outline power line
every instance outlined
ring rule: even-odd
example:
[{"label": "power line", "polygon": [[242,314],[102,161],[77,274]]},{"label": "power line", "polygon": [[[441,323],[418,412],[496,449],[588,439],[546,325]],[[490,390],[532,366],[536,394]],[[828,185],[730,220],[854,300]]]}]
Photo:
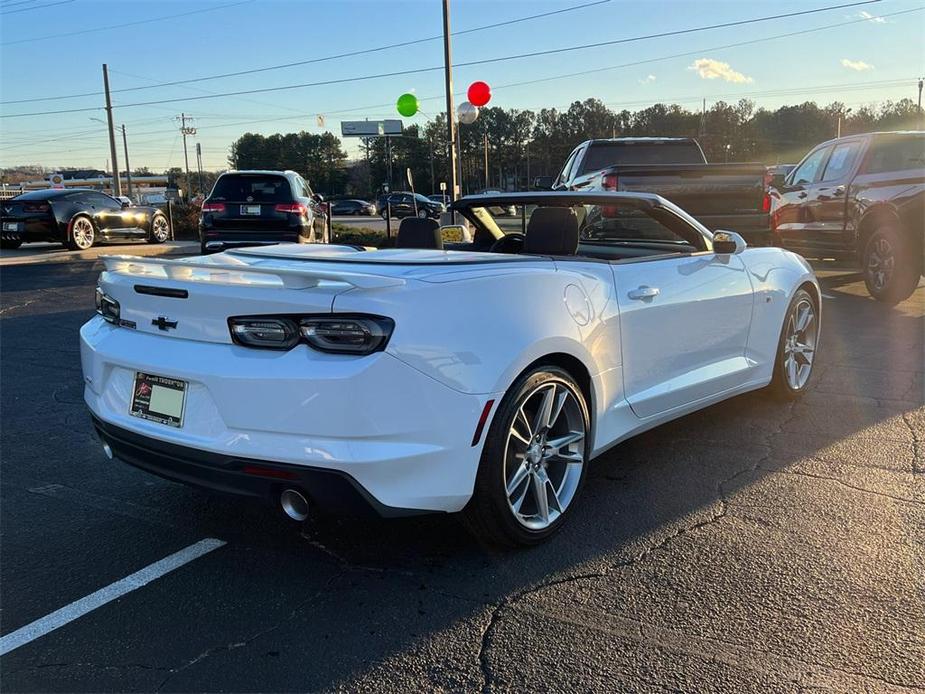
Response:
[{"label": "power line", "polygon": [[[76,0],[59,0],[59,1],[50,3],[43,5],[24,8],[8,11],[4,11],[0,12],[0,16],[3,16],[18,13],[44,9],[65,4],[70,4]],[[6,7],[0,7],[0,11]]]},{"label": "power line", "polygon": [[[721,50],[792,37],[869,21],[867,17],[793,32],[728,44],[609,66],[496,86],[496,90],[539,83],[636,66],[700,54],[709,51]],[[408,70],[290,85],[207,95],[122,104],[120,108],[157,105],[170,103],[291,90],[317,86],[324,86],[443,70],[442,66]],[[0,118],[6,118],[79,112],[98,111],[100,107],[81,108],[19,114],[2,114]],[[543,53],[531,53],[458,63],[453,67],[466,67],[504,60],[511,60],[545,54]],[[922,11],[925,7],[921,7],[880,15],[885,18]],[[549,53],[559,52],[563,49],[550,49]]]},{"label": "power line", "polygon": [[[136,91],[168,86],[173,86],[258,73],[351,57],[429,42],[443,38],[442,34],[425,38],[412,40],[317,58],[247,70],[175,81],[161,82],[157,84],[124,88],[110,92],[117,93]],[[463,35],[574,11],[597,5],[608,3],[612,0],[593,0],[595,1],[558,10],[522,17],[454,32],[453,36]],[[42,97],[9,101],[0,101],[0,105],[6,105],[68,99],[90,96],[99,96],[103,92],[87,92],[77,94],[49,97]],[[872,3],[880,0],[867,0]]]},{"label": "power line", "polygon": [[254,0],[240,0],[240,1],[221,5],[217,5],[181,13],[152,18],[102,27],[98,27],[82,30],[72,31],[36,37],[3,42],[0,46],[5,46],[72,36],[98,32],[140,25],[199,14],[251,3]]}]

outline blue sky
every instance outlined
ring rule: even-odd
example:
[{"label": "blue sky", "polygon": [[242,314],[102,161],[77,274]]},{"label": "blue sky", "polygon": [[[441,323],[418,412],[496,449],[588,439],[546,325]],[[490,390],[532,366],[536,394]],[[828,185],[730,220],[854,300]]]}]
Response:
[{"label": "blue sky", "polygon": [[[441,0],[290,0],[212,1],[0,0],[0,115],[64,109],[100,109],[73,113],[0,118],[0,166],[30,164],[103,168],[109,154],[105,127],[91,118],[105,118],[102,96],[12,104],[13,100],[101,91],[101,63],[108,62],[113,90],[276,65],[441,35]],[[916,96],[915,78],[925,73],[925,10],[880,17],[925,6],[920,0],[881,0],[872,4],[747,25],[455,69],[456,92],[478,78],[494,86],[492,105],[513,108],[565,107],[574,100],[596,96],[613,108],[637,109],[661,100],[696,108],[702,99],[734,101],[745,96],[768,108],[812,99],[824,104],[837,99],[853,107],[882,100]],[[242,76],[114,94],[115,121],[127,125],[132,166],[183,166],[183,152],[174,117],[184,111],[194,117],[206,169],[225,168],[229,144],[244,132],[321,132],[315,116],[326,115],[325,129],[340,133],[340,119],[397,118],[393,103],[403,91],[419,94],[424,115],[442,109],[443,73],[439,71],[236,97],[194,99],[220,92],[241,91],[441,66],[442,42],[435,40],[380,52]],[[847,0],[720,2],[595,0],[452,0],[454,32],[566,8],[575,10],[454,38],[454,64],[843,4]],[[847,26],[743,46],[722,46],[864,18],[872,18]],[[600,68],[596,73],[559,79],[550,77]],[[130,21],[134,26],[100,30]]]}]

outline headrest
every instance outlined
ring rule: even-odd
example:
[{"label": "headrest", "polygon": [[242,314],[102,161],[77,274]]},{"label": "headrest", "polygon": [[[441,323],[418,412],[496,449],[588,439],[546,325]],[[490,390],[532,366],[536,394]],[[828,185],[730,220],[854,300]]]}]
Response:
[{"label": "headrest", "polygon": [[575,211],[569,207],[538,207],[533,212],[528,223],[522,252],[528,254],[563,256],[576,255],[579,241],[579,223]]},{"label": "headrest", "polygon": [[418,248],[443,250],[443,242],[439,226],[436,220],[413,217],[407,217],[401,221],[396,239],[396,248]]}]

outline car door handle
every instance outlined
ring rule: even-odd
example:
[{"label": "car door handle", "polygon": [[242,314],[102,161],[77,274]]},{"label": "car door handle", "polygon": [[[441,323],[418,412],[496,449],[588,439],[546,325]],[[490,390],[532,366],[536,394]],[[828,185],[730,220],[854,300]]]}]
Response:
[{"label": "car door handle", "polygon": [[644,285],[628,292],[628,297],[633,300],[644,300],[653,298],[659,295],[660,290],[655,287],[650,287]]},{"label": "car door handle", "polygon": [[833,191],[833,196],[840,196],[844,194],[845,192],[845,187],[843,186],[837,186]]},{"label": "car door handle", "polygon": [[805,192],[800,192],[797,197],[801,199],[803,199],[807,197],[809,195]]}]

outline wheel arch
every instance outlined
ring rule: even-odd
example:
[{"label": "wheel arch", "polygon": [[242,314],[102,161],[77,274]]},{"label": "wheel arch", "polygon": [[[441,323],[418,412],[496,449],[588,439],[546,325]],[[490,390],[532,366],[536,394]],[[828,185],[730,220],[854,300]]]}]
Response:
[{"label": "wheel arch", "polygon": [[890,223],[902,226],[902,222],[896,210],[889,206],[881,204],[866,211],[858,223],[856,237],[856,244],[855,248],[857,257],[859,261],[863,258],[864,250],[870,237],[878,227],[885,223]]}]

